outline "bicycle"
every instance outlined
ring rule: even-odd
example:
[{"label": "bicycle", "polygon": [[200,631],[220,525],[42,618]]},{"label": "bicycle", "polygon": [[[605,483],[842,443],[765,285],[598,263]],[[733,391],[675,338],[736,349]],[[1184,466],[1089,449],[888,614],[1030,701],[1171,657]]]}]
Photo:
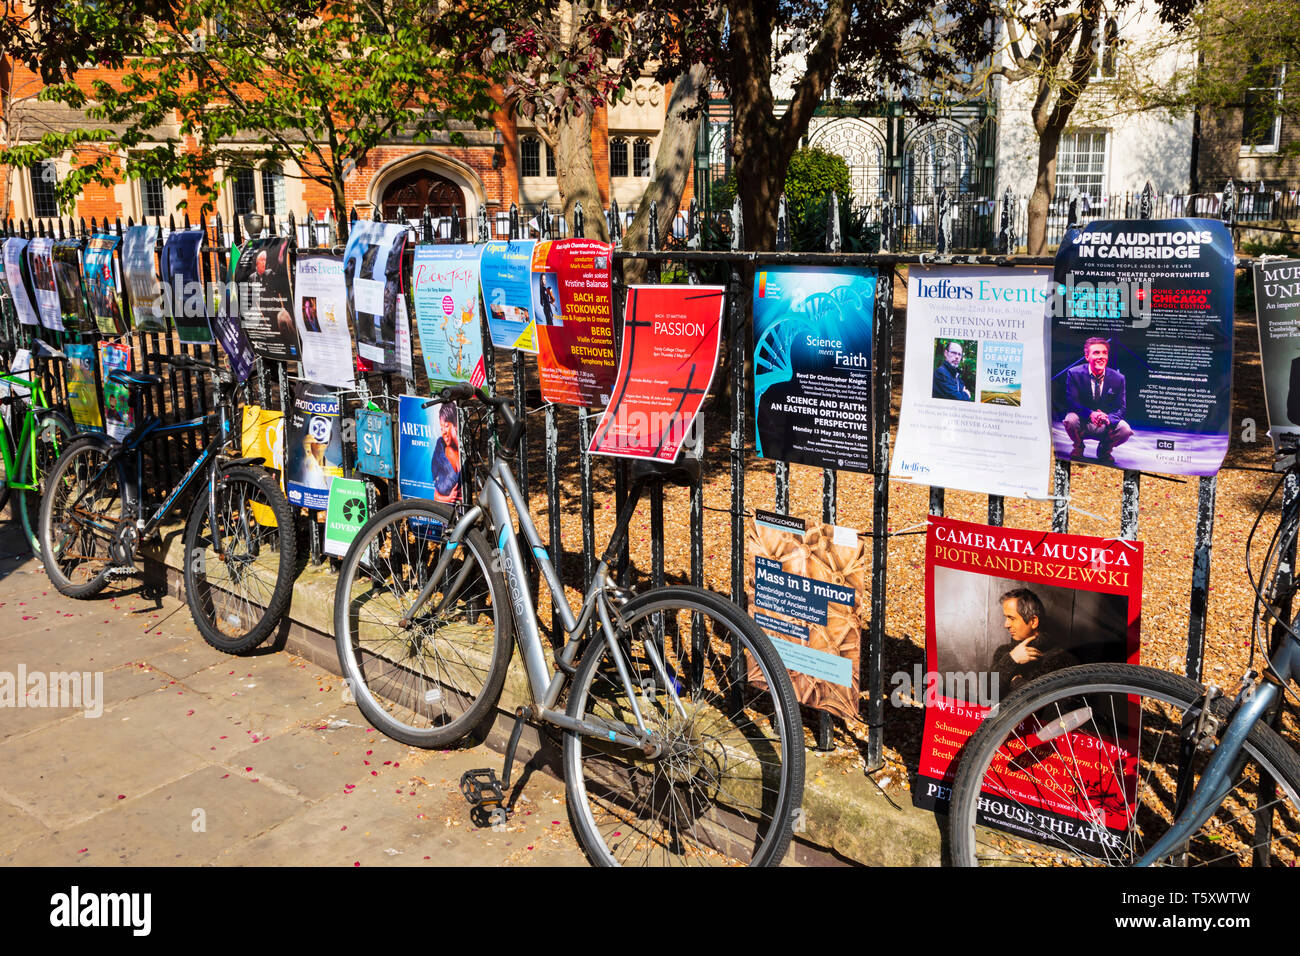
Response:
[{"label": "bicycle", "polygon": [[[34,555],[40,556],[38,528],[40,504],[47,476],[51,467],[76,434],[76,426],[62,411],[49,406],[35,363],[66,360],[66,354],[37,339],[34,343],[31,369],[0,374],[5,393],[0,399],[0,406],[15,411],[13,418],[0,414],[0,494],[0,512],[8,504],[11,491],[16,492],[14,511]],[[20,427],[12,424],[19,416],[23,422]],[[8,352],[7,344],[0,348]]]},{"label": "bicycle", "polygon": [[[260,467],[261,458],[222,457],[231,440],[238,387],[229,371],[189,356],[150,354],[149,359],[213,375],[216,411],[207,416],[171,424],[141,414],[141,390],[160,384],[160,376],[117,369],[107,379],[126,388],[137,425],[119,442],[100,434],[86,434],[72,443],[54,466],[41,510],[40,528],[46,572],[61,594],[84,599],[101,592],[113,577],[132,573],[140,543],[156,536],[165,517],[187,489],[204,475],[205,490],[195,495],[184,526],[184,590],[197,627],[209,645],[228,653],[244,653],[264,641],[282,618],[291,598],[297,546],[292,510],[272,476]],[[218,438],[205,446],[180,480],[150,513],[145,478],[146,442],[216,421]]]},{"label": "bicycle", "polygon": [[[476,398],[490,408],[494,441],[498,416],[504,424],[503,452],[476,473],[477,502],[466,508],[416,498],[397,501],[373,516],[354,539],[340,569],[335,605],[335,635],[342,671],[361,712],[376,728],[400,741],[420,747],[446,747],[491,722],[517,638],[533,702],[518,709],[500,778],[491,770],[469,771],[460,784],[479,825],[504,822],[510,810],[511,771],[522,726],[529,720],[560,729],[570,823],[592,864],[779,864],[787,849],[802,796],[804,764],[802,723],[788,673],[766,635],[733,603],[704,589],[673,586],[638,595],[617,586],[609,575],[643,489],[650,481],[697,481],[699,464],[658,465],[636,476],[609,542],[575,615],[509,466],[525,427],[513,414],[510,399],[494,398],[463,385],[444,389],[435,402]],[[547,664],[520,538],[554,599],[553,636],[562,628],[567,639],[554,653],[554,672]],[[511,503],[519,519],[518,534],[510,515]]]},{"label": "bicycle", "polygon": [[[1300,620],[1290,616],[1300,496],[1290,495],[1266,552],[1259,582],[1251,575],[1250,548],[1256,531],[1278,488],[1260,510],[1247,541],[1246,573],[1256,596],[1249,667],[1232,694],[1155,668],[1116,664],[1081,665],[1044,675],[1024,686],[994,708],[962,751],[952,792],[949,832],[955,865],[1062,864],[1129,866],[1170,865],[1294,865],[1300,856],[1300,758],[1274,729],[1289,683],[1300,677]],[[1293,450],[1274,463],[1284,482],[1300,480],[1300,468]],[[1261,644],[1269,647],[1262,668],[1255,669],[1254,655]],[[1263,629],[1271,630],[1266,643],[1259,640]]]}]

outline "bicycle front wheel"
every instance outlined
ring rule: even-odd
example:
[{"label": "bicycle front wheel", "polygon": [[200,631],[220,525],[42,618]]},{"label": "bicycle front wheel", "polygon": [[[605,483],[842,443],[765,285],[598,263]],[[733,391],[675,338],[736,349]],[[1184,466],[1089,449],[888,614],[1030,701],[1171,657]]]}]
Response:
[{"label": "bicycle front wheel", "polygon": [[[1039,678],[1013,694],[981,725],[962,751],[953,789],[950,818],[953,860],[956,865],[1055,865],[1132,866],[1168,830],[1199,777],[1211,754],[1193,749],[1180,732],[1185,720],[1196,721],[1202,687],[1185,677],[1150,668],[1113,664],[1072,667]],[[1258,723],[1249,733],[1242,760],[1216,812],[1165,865],[1293,865],[1300,854],[1300,760],[1270,727]],[[1221,698],[1211,710],[1212,717],[1224,718],[1231,703]]]},{"label": "bicycle front wheel", "polygon": [[404,500],[379,511],[358,533],[342,563],[335,598],[335,635],[340,664],[349,689],[363,715],[381,732],[408,745],[430,748],[446,746],[466,736],[479,725],[500,698],[512,649],[512,628],[505,587],[483,534],[475,527],[454,549],[450,563],[417,613],[410,612],[446,550],[446,537],[456,521],[452,507],[426,500]]},{"label": "bicycle front wheel", "polygon": [[[768,638],[744,612],[718,595],[692,587],[668,587],[634,598],[621,609],[615,649],[602,638],[586,651],[576,672],[567,713],[606,734],[638,735],[637,711],[651,736],[653,754],[600,737],[566,730],[564,764],[570,821],[588,859],[596,865],[777,865],[786,854],[803,791],[804,741],[798,707],[787,671]],[[621,672],[632,682],[634,700],[629,699]]]},{"label": "bicycle front wheel", "polygon": [[278,625],[292,597],[297,548],[292,509],[270,473],[247,467],[231,467],[217,474],[215,515],[210,513],[207,483],[199,487],[186,525],[184,578],[186,597],[198,630],[210,645],[227,653],[244,653],[262,643]]},{"label": "bicycle front wheel", "polygon": [[34,457],[36,490],[17,489],[15,507],[34,555],[40,556],[40,511],[48,477],[59,457],[75,437],[75,429],[64,417],[56,413],[51,414],[32,431],[24,442],[15,466],[16,478],[21,484],[30,484],[32,463]]}]

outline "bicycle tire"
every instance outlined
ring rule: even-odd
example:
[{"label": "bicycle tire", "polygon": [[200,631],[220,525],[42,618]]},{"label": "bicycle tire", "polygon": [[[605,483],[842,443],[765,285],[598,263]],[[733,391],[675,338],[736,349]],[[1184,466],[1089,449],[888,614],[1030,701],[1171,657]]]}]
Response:
[{"label": "bicycle tire", "polygon": [[[117,448],[111,441],[97,436],[86,435],[74,440],[55,464],[49,475],[40,513],[40,556],[50,581],[61,594],[78,599],[89,598],[102,591],[109,581],[108,573],[112,566],[108,550],[113,538],[109,527],[116,529],[124,519],[122,491],[126,483],[125,472],[120,461],[114,466],[102,468]],[[74,513],[68,507],[71,502],[79,502]]]},{"label": "bicycle tire", "polygon": [[49,414],[25,439],[17,459],[20,468],[27,462],[31,441],[36,440],[36,478],[37,490],[16,489],[15,507],[33,555],[40,556],[40,513],[47,477],[62,451],[76,436],[75,427],[62,415],[56,412]]},{"label": "bicycle tire", "polygon": [[[647,728],[662,742],[661,756],[652,758],[637,750],[571,730],[565,732],[563,757],[570,823],[587,857],[594,865],[778,865],[787,852],[803,793],[804,741],[800,713],[788,672],[768,637],[734,603],[698,587],[664,587],[632,599],[620,610],[618,645],[641,692],[637,701]],[[586,650],[577,668],[567,707],[568,716],[602,728],[635,735],[636,724],[607,641],[602,635]],[[657,626],[662,625],[662,659],[683,709],[678,712],[645,646],[658,646]],[[742,679],[756,671],[762,681]]]},{"label": "bicycle tire", "polygon": [[[1199,699],[1203,688],[1187,678],[1151,668],[1119,664],[1075,666],[1042,676],[1011,695],[986,719],[961,752],[950,807],[950,839],[954,865],[1133,865],[1171,825],[1179,768],[1179,729],[1184,715]],[[1250,865],[1295,862],[1300,852],[1300,761],[1283,740],[1265,724],[1257,724],[1248,733],[1244,761],[1218,810],[1176,856],[1160,862],[1181,865]],[[1074,729],[1041,742],[1045,727],[1064,718]],[[1210,754],[1195,751],[1188,766],[1196,781]],[[1231,702],[1220,698],[1211,713],[1224,719]],[[1052,818],[1042,813],[1041,801],[1053,804],[1058,812]],[[1274,782],[1261,799],[1261,773]],[[1003,827],[988,826],[984,821],[995,814],[1005,822]],[[1025,795],[1030,787],[1038,789],[1038,801]],[[1003,766],[992,763],[1000,753]]]},{"label": "bicycle tire", "polygon": [[[228,654],[246,653],[265,641],[280,622],[292,598],[297,545],[293,511],[273,477],[265,471],[243,465],[220,470],[215,491],[222,538],[222,554],[215,552],[206,482],[199,487],[185,526],[184,579],[186,598],[199,632],[208,644]],[[269,511],[276,524],[264,524],[266,512],[257,513],[258,506]]]},{"label": "bicycle tire", "polygon": [[469,735],[495,707],[502,691],[513,647],[513,629],[505,585],[483,533],[476,527],[470,530],[447,572],[451,581],[463,571],[468,575],[453,606],[435,612],[443,593],[436,588],[417,621],[404,628],[400,622],[444,551],[443,533],[431,533],[429,519],[449,530],[457,520],[452,506],[423,499],[407,499],[389,505],[371,518],[356,536],[341,565],[335,599],[335,636],[341,669],[360,711],[375,728],[403,743],[424,748],[445,747]]}]

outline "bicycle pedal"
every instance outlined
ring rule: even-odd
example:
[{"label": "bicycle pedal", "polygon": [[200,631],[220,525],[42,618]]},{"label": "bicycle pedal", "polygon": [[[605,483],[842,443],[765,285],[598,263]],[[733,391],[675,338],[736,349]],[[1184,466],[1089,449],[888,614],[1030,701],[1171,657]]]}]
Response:
[{"label": "bicycle pedal", "polygon": [[468,770],[461,776],[460,791],[471,807],[471,820],[477,827],[484,828],[504,824],[508,818],[508,813],[504,806],[504,791],[500,780],[495,771],[489,768]]},{"label": "bicycle pedal", "polygon": [[139,574],[139,570],[132,565],[119,566],[108,568],[105,573],[107,578],[111,580],[133,576]]}]

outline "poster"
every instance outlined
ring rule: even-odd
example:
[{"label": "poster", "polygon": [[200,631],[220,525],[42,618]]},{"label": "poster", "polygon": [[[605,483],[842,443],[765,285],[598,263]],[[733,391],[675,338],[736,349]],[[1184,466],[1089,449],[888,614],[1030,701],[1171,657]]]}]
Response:
[{"label": "poster", "polygon": [[355,414],[357,441],[356,471],[390,480],[394,475],[394,459],[392,441],[392,419],[390,414],[371,408],[357,410]]},{"label": "poster", "polygon": [[208,344],[214,342],[209,318],[210,308],[201,273],[200,255],[204,236],[203,230],[195,228],[171,232],[164,244],[161,256],[161,273],[164,290],[163,300],[167,314],[173,319],[181,343]]},{"label": "poster", "polygon": [[628,289],[620,360],[612,397],[588,447],[591,453],[674,462],[710,389],[720,348],[725,286],[633,286]]},{"label": "poster", "polygon": [[[66,330],[77,331],[94,331],[95,327],[88,307],[82,273],[80,240],[66,239],[55,242],[52,255],[62,323]],[[93,365],[93,354],[90,360]]]},{"label": "poster", "polygon": [[1281,436],[1300,436],[1300,259],[1256,263],[1254,270],[1254,297],[1270,437],[1276,450]]},{"label": "poster", "polygon": [[[946,812],[957,755],[992,706],[1035,677],[1075,664],[1138,661],[1143,559],[1142,543],[981,525],[931,516],[926,545],[926,662],[924,676],[918,664],[912,675],[896,674],[891,699],[896,706],[909,705],[909,695],[925,705],[924,731],[913,803]],[[1008,773],[1002,794],[987,793],[990,814],[983,822],[1029,820],[1037,828],[1050,819],[1064,835],[1089,829],[1078,823],[1086,814],[1052,778],[1063,769],[1049,755],[1011,778]],[[1100,779],[1079,781],[1091,793],[1113,786]],[[1079,741],[1079,748],[1096,749],[1096,741]],[[1106,824],[1122,828],[1124,821],[1114,816]],[[1124,746],[1128,740],[1111,740],[1107,746]]]},{"label": "poster", "polygon": [[130,370],[132,362],[131,352],[128,346],[119,343],[101,342],[99,348],[102,387],[104,399],[103,406],[106,431],[110,437],[121,440],[131,432],[135,424],[127,387],[109,381],[109,373],[116,369]]},{"label": "poster", "polygon": [[91,314],[99,331],[106,335],[116,335],[125,332],[128,328],[123,316],[115,270],[114,253],[119,241],[118,236],[107,234],[95,234],[88,240],[84,258],[86,292]]},{"label": "poster", "polygon": [[398,334],[399,304],[404,313],[404,295],[402,273],[402,257],[408,235],[407,225],[362,221],[353,224],[344,255],[344,272],[348,293],[349,316],[355,331],[359,359],[364,363],[361,370],[400,371]]},{"label": "poster", "polygon": [[[858,717],[860,638],[868,607],[863,603],[869,562],[864,543],[853,529],[817,524],[808,529],[803,519],[758,510],[746,523],[746,582],[750,614],[769,637],[790,673],[798,702],[849,718]],[[757,666],[750,664],[750,680],[759,680]]]},{"label": "poster", "polygon": [[508,242],[488,242],[483,246],[480,261],[480,282],[493,346],[513,348],[537,353],[535,328],[531,312],[532,298],[530,279],[535,240],[512,240]]},{"label": "poster", "polygon": [[365,482],[336,476],[330,483],[325,528],[324,553],[337,556],[345,556],[352,542],[365,524],[368,514]]},{"label": "poster", "polygon": [[343,475],[339,400],[336,392],[322,385],[300,381],[294,383],[286,434],[286,463],[285,478],[286,496],[292,505],[313,509],[326,509],[330,479]]},{"label": "poster", "polygon": [[241,431],[241,453],[243,457],[260,458],[266,467],[281,471],[284,467],[284,414],[278,410],[265,409],[256,405],[245,405],[242,410]]},{"label": "poster", "polygon": [[62,347],[67,357],[65,369],[68,405],[74,422],[83,430],[103,431],[103,425],[95,373],[95,350],[93,345],[68,343]]},{"label": "poster", "polygon": [[478,251],[473,245],[417,245],[414,251],[412,285],[416,325],[430,387],[467,383],[478,389],[486,379],[481,330]]},{"label": "poster", "polygon": [[909,268],[907,337],[904,358],[904,388],[890,474],[893,479],[995,495],[1027,497],[1049,495],[1051,449],[1046,368],[1048,302],[1052,295],[1048,269],[950,266]]},{"label": "poster", "polygon": [[[238,381],[243,383],[250,377],[255,367],[255,356],[239,322],[240,298],[233,282],[227,282],[222,290],[214,322],[215,335],[229,359]],[[240,257],[240,247],[232,246],[228,276],[234,276]]]},{"label": "poster", "polygon": [[39,237],[30,241],[27,250],[29,272],[32,282],[32,288],[39,320],[42,326],[53,331],[64,331],[58,287],[54,271],[53,249],[54,239],[47,237]]},{"label": "poster", "polygon": [[2,249],[5,275],[14,307],[20,323],[27,325],[38,325],[39,321],[23,273],[23,267],[26,251],[29,241],[21,238],[11,237],[4,240]]},{"label": "poster", "polygon": [[398,479],[401,498],[423,498],[452,503],[460,500],[461,453],[459,443],[458,409],[455,403],[449,402],[423,407],[427,399],[411,395],[402,395],[399,402],[398,455]]},{"label": "poster", "polygon": [[797,266],[756,272],[753,304],[756,449],[758,456],[815,466],[863,471],[872,471],[872,374],[871,363],[876,281],[875,269]]},{"label": "poster", "polygon": [[160,230],[154,225],[129,226],[125,231],[122,247],[122,260],[124,280],[129,297],[134,326],[137,330],[163,332],[167,331],[165,310],[155,254]]},{"label": "poster", "polygon": [[1098,220],[1067,234],[1057,253],[1054,271],[1059,307],[1054,309],[1051,349],[1053,440],[1058,458],[1161,473],[1203,476],[1217,473],[1229,444],[1235,263],[1230,230],[1218,220]]},{"label": "poster", "polygon": [[608,404],[617,369],[612,328],[611,244],[576,238],[538,243],[534,250],[532,269],[533,316],[537,327],[539,375],[542,397],[547,402],[591,407]]},{"label": "poster", "polygon": [[352,343],[347,317],[347,292],[341,256],[327,254],[298,254],[295,265],[295,321],[301,345],[301,363],[303,378],[342,389],[356,388]]},{"label": "poster", "polygon": [[293,305],[289,264],[289,240],[281,238],[254,239],[243,247],[233,273],[240,305],[240,325],[254,353],[267,359],[283,361],[297,360],[301,349],[292,312]]}]

